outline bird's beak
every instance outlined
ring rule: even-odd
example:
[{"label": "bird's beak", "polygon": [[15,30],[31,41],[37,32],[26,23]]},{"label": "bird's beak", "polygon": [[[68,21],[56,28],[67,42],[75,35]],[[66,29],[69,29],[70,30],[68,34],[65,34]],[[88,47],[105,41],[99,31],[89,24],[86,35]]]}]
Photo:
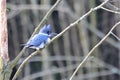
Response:
[{"label": "bird's beak", "polygon": [[51,33],[50,36],[50,38],[52,38],[58,34],[56,33]]}]

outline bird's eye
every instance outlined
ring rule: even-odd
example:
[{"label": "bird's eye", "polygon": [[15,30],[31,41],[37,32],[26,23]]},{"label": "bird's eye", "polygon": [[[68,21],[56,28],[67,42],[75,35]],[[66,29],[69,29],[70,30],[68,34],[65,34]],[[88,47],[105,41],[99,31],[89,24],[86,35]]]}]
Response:
[{"label": "bird's eye", "polygon": [[49,30],[48,32],[47,30],[47,34],[50,34]]}]

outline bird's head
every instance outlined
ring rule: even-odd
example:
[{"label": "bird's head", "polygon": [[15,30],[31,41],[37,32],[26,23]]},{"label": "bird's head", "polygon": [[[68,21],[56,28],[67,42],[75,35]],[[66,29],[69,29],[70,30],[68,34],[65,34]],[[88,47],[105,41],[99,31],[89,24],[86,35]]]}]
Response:
[{"label": "bird's head", "polygon": [[41,28],[39,33],[40,33],[49,34],[47,35],[51,34],[52,30],[51,25],[46,25],[42,28]]}]

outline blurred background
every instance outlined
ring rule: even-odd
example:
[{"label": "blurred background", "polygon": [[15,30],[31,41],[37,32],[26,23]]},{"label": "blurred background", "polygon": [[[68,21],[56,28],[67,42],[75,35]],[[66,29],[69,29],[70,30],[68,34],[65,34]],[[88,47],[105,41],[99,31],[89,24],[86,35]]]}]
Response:
[{"label": "blurred background", "polygon": [[[101,9],[94,12],[87,17],[83,20],[77,25],[72,28],[42,51],[41,54],[34,57],[29,60],[29,61],[24,67],[21,74],[19,76],[18,80],[68,80],[72,74],[73,72],[79,64],[93,47],[100,41],[111,28],[114,24],[120,20],[120,15],[108,12],[104,10]],[[8,13],[7,11],[8,16],[9,48],[9,55],[11,60],[13,60],[19,53],[22,49],[23,47],[20,45],[27,42],[31,35],[34,30],[40,22],[47,12],[56,1],[57,0],[7,0]],[[74,80],[120,80],[120,43],[119,39],[117,39],[112,35],[110,35],[108,39],[101,44],[92,54],[83,66],[78,71],[76,75],[73,79]],[[61,2],[55,9],[47,21],[46,24],[51,24],[54,32],[59,33],[63,30],[69,25],[83,15],[93,7],[97,6],[98,5],[105,0],[62,0]],[[115,10],[120,11],[120,1],[118,0],[110,0],[110,1],[105,7],[112,10],[117,11]],[[11,76],[12,77],[19,66],[28,55],[34,51],[34,50],[30,49],[29,48],[19,62],[18,66],[15,67]],[[120,26],[119,26],[112,32],[115,34],[120,38]]]}]

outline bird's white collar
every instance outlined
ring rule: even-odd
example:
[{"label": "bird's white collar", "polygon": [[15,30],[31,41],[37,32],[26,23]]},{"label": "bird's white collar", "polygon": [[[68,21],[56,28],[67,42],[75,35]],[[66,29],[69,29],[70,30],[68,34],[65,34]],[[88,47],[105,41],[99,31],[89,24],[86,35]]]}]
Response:
[{"label": "bird's white collar", "polygon": [[48,34],[42,33],[38,33],[43,35],[50,36]]}]

